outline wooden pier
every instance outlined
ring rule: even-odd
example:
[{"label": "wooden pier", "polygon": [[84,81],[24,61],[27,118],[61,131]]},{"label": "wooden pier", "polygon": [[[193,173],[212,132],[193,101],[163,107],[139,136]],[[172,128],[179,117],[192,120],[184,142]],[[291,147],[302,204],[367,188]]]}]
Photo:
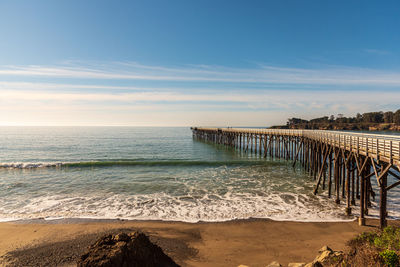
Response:
[{"label": "wooden pier", "polygon": [[[337,204],[344,200],[346,204],[346,214],[351,215],[353,206],[358,202],[360,211],[359,224],[365,226],[365,215],[368,215],[368,210],[371,206],[371,198],[375,198],[375,187],[378,187],[380,199],[380,227],[384,228],[387,224],[387,195],[389,190],[400,185],[400,136],[382,135],[348,132],[316,130],[257,129],[237,128],[210,128],[192,127],[193,136],[197,139],[227,146],[265,157],[293,160],[293,167],[298,163],[307,171],[312,174],[315,181],[314,194],[317,194],[320,189],[327,190],[328,197],[333,198]],[[389,186],[388,179],[389,174],[397,180]],[[376,179],[376,185],[372,184],[371,179]]]}]

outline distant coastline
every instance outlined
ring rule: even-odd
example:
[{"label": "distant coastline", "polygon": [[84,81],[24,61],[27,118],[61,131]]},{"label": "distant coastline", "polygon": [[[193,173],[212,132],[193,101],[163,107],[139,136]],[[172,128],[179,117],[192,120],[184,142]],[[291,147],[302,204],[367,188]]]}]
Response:
[{"label": "distant coastline", "polygon": [[394,112],[390,111],[386,112],[370,112],[361,114],[359,113],[354,117],[344,117],[343,114],[338,114],[336,118],[333,115],[307,120],[299,118],[290,118],[286,125],[280,125],[269,127],[272,129],[306,129],[329,130],[348,130],[371,131],[400,131],[400,109]]}]

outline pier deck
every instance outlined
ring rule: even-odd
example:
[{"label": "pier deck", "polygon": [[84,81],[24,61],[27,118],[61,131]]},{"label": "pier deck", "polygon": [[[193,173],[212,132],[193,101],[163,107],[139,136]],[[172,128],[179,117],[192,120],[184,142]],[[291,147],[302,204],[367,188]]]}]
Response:
[{"label": "pier deck", "polygon": [[[375,178],[379,189],[380,203],[380,228],[386,227],[387,208],[387,192],[400,184],[400,136],[363,133],[317,130],[264,129],[240,128],[213,128],[191,127],[194,138],[228,146],[265,157],[293,159],[293,167],[298,161],[304,169],[312,174],[315,180],[314,194],[317,194],[320,187],[324,189],[327,185],[329,198],[334,194],[336,203],[346,200],[346,213],[350,216],[352,207],[356,205],[356,198],[359,203],[360,213],[359,222],[361,226],[365,224],[364,216],[368,214],[368,208],[372,206],[370,199],[375,197],[375,193],[371,179]],[[388,174],[398,180],[388,186]]]}]

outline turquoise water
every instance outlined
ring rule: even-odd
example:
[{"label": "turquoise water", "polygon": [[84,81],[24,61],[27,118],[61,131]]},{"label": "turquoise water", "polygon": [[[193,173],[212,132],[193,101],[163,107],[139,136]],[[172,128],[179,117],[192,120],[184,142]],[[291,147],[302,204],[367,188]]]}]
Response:
[{"label": "turquoise water", "polygon": [[190,128],[97,127],[0,127],[0,220],[4,221],[17,219],[94,218],[185,221],[189,222],[206,221],[223,221],[235,219],[258,218],[268,218],[276,220],[319,221],[353,219],[343,216],[343,209],[338,207],[324,195],[315,196],[311,193],[314,182],[311,177],[298,167],[293,169],[290,161],[265,159],[223,147],[193,140]]}]

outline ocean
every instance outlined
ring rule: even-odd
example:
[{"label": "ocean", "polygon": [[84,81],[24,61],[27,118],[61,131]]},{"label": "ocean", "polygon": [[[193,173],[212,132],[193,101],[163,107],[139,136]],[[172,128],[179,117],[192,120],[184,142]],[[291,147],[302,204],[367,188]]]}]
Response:
[{"label": "ocean", "polygon": [[[344,206],[338,206],[323,192],[315,197],[312,193],[314,179],[299,166],[293,168],[291,161],[265,158],[225,147],[194,140],[190,129],[186,127],[176,128],[140,127],[0,127],[0,221],[72,218],[183,221],[185,222],[220,221],[254,218],[266,218],[274,220],[309,221],[340,221],[355,219],[344,215]],[[400,190],[396,188],[389,192],[388,211],[392,218],[400,218]],[[376,217],[376,201],[371,214]],[[358,206],[353,208],[356,214]]]}]

